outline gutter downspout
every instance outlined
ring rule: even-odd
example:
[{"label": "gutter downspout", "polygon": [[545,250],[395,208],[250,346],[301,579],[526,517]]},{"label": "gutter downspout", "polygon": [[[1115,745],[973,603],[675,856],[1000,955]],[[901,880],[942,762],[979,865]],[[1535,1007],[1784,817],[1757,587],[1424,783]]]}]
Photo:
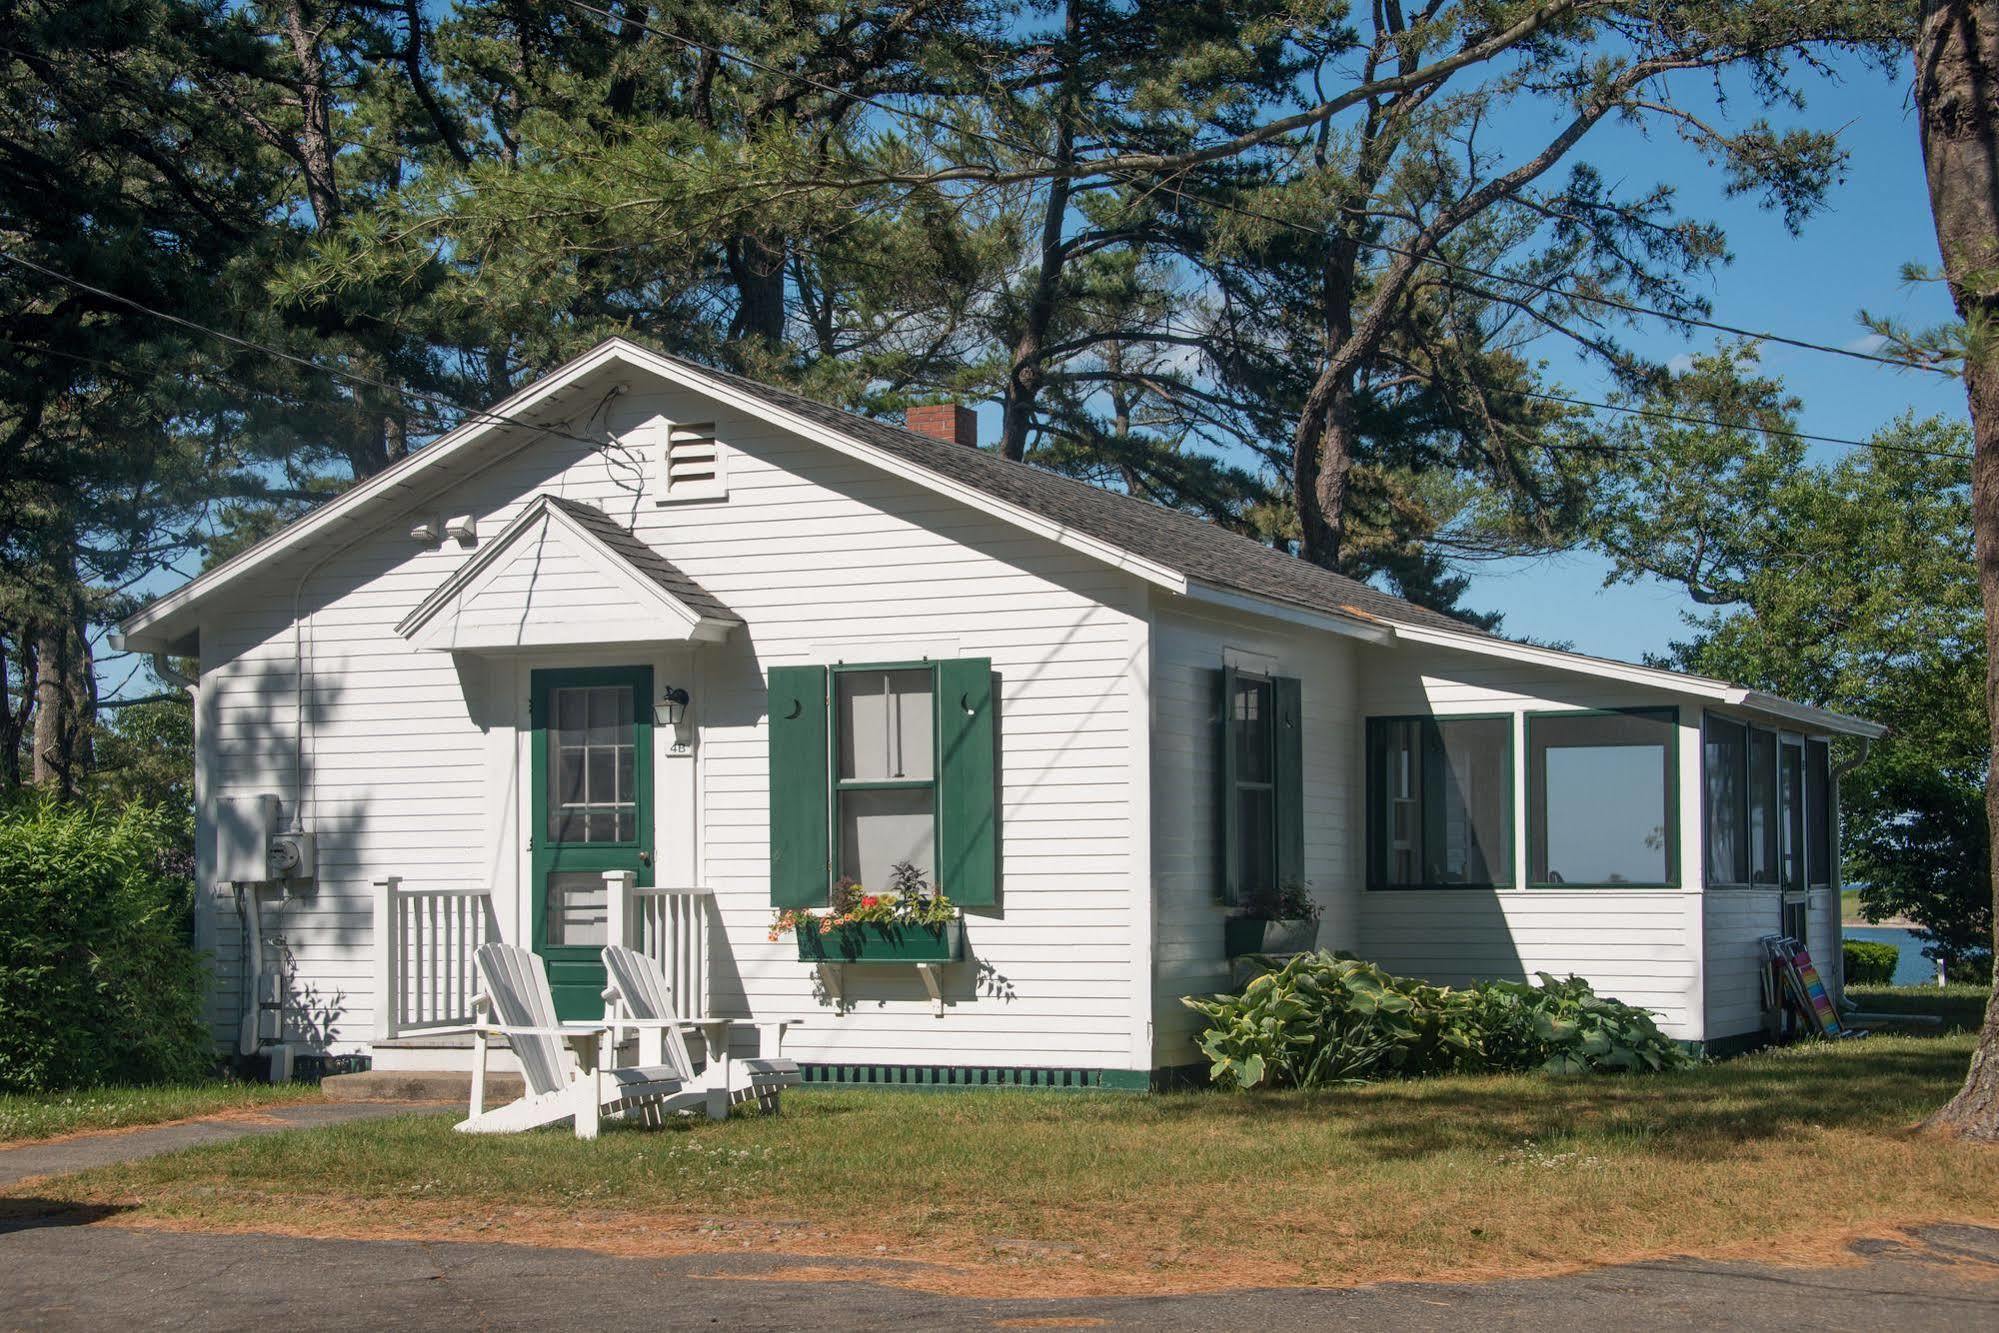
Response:
[{"label": "gutter downspout", "polygon": [[1831,805],[1833,847],[1842,853],[1834,858],[1836,862],[1831,909],[1834,949],[1828,965],[1834,968],[1838,979],[1836,1004],[1851,1008],[1845,993],[1842,902],[1844,881],[1836,863],[1843,862],[1843,806],[1839,796],[1841,779],[1866,761],[1870,754],[1873,742],[1872,738],[1860,736],[1858,754],[1834,765],[1831,771],[1831,791],[1828,795]]}]

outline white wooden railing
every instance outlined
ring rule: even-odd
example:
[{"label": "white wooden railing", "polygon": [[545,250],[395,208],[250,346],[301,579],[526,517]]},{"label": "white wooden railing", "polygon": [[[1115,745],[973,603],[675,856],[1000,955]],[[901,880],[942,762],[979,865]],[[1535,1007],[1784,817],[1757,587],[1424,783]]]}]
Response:
[{"label": "white wooden railing", "polygon": [[[407,888],[399,876],[376,882],[374,917],[377,1041],[472,1023],[472,1001],[479,988],[474,956],[479,945],[502,938],[489,889]],[[714,899],[710,889],[637,886],[631,872],[606,872],[606,937],[638,950],[659,965],[685,1018],[705,1017],[711,1013],[707,960]]]}]

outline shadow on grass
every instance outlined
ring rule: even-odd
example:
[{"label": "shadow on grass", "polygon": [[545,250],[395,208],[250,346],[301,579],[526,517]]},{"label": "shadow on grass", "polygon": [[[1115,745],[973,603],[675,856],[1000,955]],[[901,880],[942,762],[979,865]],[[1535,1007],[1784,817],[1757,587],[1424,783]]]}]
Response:
[{"label": "shadow on grass", "polygon": [[131,1205],[111,1204],[82,1204],[71,1201],[27,1196],[0,1198],[0,1235],[47,1228],[85,1225],[131,1211]]},{"label": "shadow on grass", "polygon": [[1337,1123],[1348,1140],[1384,1160],[1415,1159],[1446,1151],[1498,1151],[1531,1139],[1540,1143],[1591,1142],[1667,1157],[1717,1159],[1738,1156],[1808,1129],[1842,1129],[1897,1133],[1946,1097],[1961,1078],[1967,1054],[1959,1043],[1871,1040],[1846,1046],[1804,1048],[1661,1075],[1443,1077],[1320,1092],[1211,1093],[1161,1099],[1160,1113],[1213,1120],[1236,1117],[1270,1126],[1289,1120]]}]

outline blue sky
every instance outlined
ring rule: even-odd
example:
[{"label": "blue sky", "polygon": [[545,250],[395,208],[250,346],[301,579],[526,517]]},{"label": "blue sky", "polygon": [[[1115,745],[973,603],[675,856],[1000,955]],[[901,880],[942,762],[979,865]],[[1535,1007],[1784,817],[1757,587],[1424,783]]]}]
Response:
[{"label": "blue sky", "polygon": [[[1911,71],[1906,65],[1890,76],[1856,61],[1839,65],[1836,78],[1805,83],[1809,104],[1803,115],[1772,116],[1776,121],[1839,127],[1850,161],[1845,182],[1797,237],[1752,198],[1725,198],[1720,175],[1669,133],[1645,137],[1622,126],[1589,141],[1579,155],[1635,187],[1661,179],[1679,185],[1683,212],[1723,224],[1734,259],[1707,284],[1715,320],[1841,346],[1868,346],[1857,314],[1862,308],[1924,327],[1953,318],[1947,295],[1939,284],[1904,285],[1899,270],[1910,261],[1934,267],[1938,258],[1909,94]],[[1681,615],[1692,603],[1664,582],[1603,588],[1607,563],[1592,555],[1487,565],[1476,571],[1467,604],[1505,613],[1504,632],[1569,643],[1579,651],[1634,661],[1685,634]],[[1964,392],[1956,380],[1771,345],[1762,364],[1803,401],[1803,430],[1862,440],[1906,410],[1967,420]],[[1663,359],[1713,346],[1712,336],[1653,322],[1632,332],[1632,345]],[[1602,398],[1605,378],[1549,345],[1550,372],[1578,396]],[[1757,114],[1745,97],[1732,109],[1743,119]],[[1815,454],[1827,458],[1847,451],[1816,445]]]}]

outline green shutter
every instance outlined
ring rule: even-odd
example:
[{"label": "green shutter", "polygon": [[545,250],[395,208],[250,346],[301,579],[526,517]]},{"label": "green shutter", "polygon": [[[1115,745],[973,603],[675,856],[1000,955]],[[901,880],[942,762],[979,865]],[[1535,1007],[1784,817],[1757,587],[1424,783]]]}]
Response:
[{"label": "green shutter", "polygon": [[1219,897],[1224,904],[1233,905],[1240,901],[1238,806],[1235,796],[1236,776],[1236,752],[1233,702],[1237,684],[1237,670],[1232,666],[1225,666],[1219,674],[1218,720],[1217,733],[1219,752],[1217,765],[1218,787],[1218,850],[1220,858]]},{"label": "green shutter", "polygon": [[1304,804],[1302,750],[1302,696],[1300,679],[1280,676],[1272,679],[1276,713],[1274,785],[1276,879],[1279,887],[1304,883]]},{"label": "green shutter", "polygon": [[822,907],[828,902],[830,829],[829,824],[826,668],[819,666],[771,667],[768,684],[770,846],[770,888],[772,905],[779,907]]},{"label": "green shutter", "polygon": [[937,884],[950,899],[963,906],[991,906],[997,902],[998,864],[995,716],[991,662],[986,657],[941,661],[936,664],[937,763]]}]

